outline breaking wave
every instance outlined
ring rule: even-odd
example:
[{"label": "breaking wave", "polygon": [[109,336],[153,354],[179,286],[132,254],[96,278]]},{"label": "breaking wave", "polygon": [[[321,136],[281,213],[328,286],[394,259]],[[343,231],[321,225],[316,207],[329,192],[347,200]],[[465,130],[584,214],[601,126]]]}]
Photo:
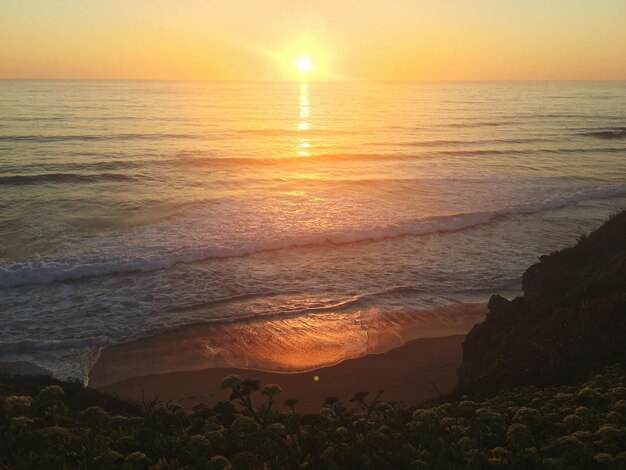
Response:
[{"label": "breaking wave", "polygon": [[597,188],[559,196],[539,202],[532,202],[503,208],[499,210],[457,214],[402,221],[392,224],[351,230],[325,231],[304,235],[269,238],[258,237],[248,241],[219,245],[178,247],[146,246],[150,244],[150,237],[141,238],[141,232],[137,232],[133,245],[143,247],[139,252],[125,252],[122,248],[109,257],[102,255],[97,256],[71,257],[40,256],[19,262],[0,264],[0,289],[28,285],[73,280],[116,273],[146,272],[169,268],[180,263],[193,263],[213,258],[234,257],[250,255],[258,252],[299,247],[328,243],[339,244],[379,240],[396,237],[458,231],[490,222],[496,219],[519,214],[530,214],[560,208],[587,200],[608,198],[626,194],[626,184],[605,188]]},{"label": "breaking wave", "polygon": [[23,175],[0,176],[0,185],[14,186],[59,183],[57,184],[76,183],[91,183],[107,181],[116,182],[131,182],[137,179],[129,175],[114,173],[86,174],[68,173],[43,173],[45,174]]}]

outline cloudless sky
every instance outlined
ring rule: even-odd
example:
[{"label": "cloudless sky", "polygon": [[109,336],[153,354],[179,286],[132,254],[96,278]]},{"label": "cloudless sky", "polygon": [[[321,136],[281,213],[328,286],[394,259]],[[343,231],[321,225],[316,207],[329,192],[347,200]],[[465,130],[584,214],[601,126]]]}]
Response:
[{"label": "cloudless sky", "polygon": [[202,79],[294,79],[293,60],[298,54],[310,54],[317,65],[312,77],[322,79],[405,80],[562,79],[626,79],[626,0],[214,0],[0,0],[0,78]]}]

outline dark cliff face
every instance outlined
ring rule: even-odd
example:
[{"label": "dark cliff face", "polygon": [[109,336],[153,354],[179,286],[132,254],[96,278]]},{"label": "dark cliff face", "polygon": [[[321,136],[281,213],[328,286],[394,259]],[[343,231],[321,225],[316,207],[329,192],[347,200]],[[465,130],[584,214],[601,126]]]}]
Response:
[{"label": "dark cliff face", "polygon": [[524,295],[509,301],[499,296],[493,296],[489,303],[489,311],[484,322],[476,325],[469,333],[463,346],[463,362],[459,370],[458,397],[465,395],[476,398],[492,396],[500,390],[527,385],[542,386],[580,381],[609,364],[619,362],[626,363],[626,211],[612,218],[596,231],[580,240],[576,246],[544,257],[524,273],[522,282]]}]

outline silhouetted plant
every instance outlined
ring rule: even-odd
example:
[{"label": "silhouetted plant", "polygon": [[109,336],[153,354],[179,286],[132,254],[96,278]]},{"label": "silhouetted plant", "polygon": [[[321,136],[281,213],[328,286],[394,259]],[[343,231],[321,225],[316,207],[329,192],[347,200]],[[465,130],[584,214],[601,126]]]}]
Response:
[{"label": "silhouetted plant", "polygon": [[[224,380],[224,387],[231,390],[232,402],[219,402],[214,407],[200,404],[187,411],[175,405],[161,402],[135,409],[104,395],[98,404],[80,397],[72,384],[37,382],[39,389],[26,384],[24,378],[0,377],[0,469],[50,469],[220,469],[341,469],[345,468],[390,469],[615,469],[626,468],[626,378],[620,366],[614,366],[581,384],[546,388],[529,387],[506,391],[489,400],[454,402],[412,410],[396,402],[384,402],[380,391],[372,397],[365,393],[356,393],[349,405],[331,396],[322,404],[319,413],[301,414],[296,411],[297,399],[285,400],[285,410],[278,409],[276,399],[280,392],[278,385],[260,386],[258,381],[231,376]],[[70,407],[69,393],[90,405],[81,410]],[[266,399],[255,405],[252,398],[257,391]]]}]

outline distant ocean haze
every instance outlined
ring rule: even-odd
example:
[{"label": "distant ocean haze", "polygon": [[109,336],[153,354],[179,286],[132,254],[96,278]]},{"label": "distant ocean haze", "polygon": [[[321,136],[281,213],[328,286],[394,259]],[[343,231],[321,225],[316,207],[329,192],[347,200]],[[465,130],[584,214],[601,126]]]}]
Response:
[{"label": "distant ocean haze", "polygon": [[[0,86],[0,361],[28,361],[52,371],[58,376],[85,379],[103,347],[188,330],[199,324],[206,336],[192,341],[212,354],[198,352],[193,367],[215,364],[216,353],[223,363],[285,369],[319,365],[320,356],[307,361],[297,350],[323,346],[329,363],[380,348],[382,330],[411,328],[412,336],[465,332],[471,323],[455,306],[486,301],[493,292],[512,295],[519,290],[521,273],[541,255],[572,244],[578,236],[598,226],[609,214],[626,207],[626,84],[622,82],[462,83],[333,83],[1,81]],[[270,338],[287,337],[265,356],[247,345],[264,330]],[[303,341],[287,340],[295,331]],[[173,368],[191,367],[175,360]]]}]

